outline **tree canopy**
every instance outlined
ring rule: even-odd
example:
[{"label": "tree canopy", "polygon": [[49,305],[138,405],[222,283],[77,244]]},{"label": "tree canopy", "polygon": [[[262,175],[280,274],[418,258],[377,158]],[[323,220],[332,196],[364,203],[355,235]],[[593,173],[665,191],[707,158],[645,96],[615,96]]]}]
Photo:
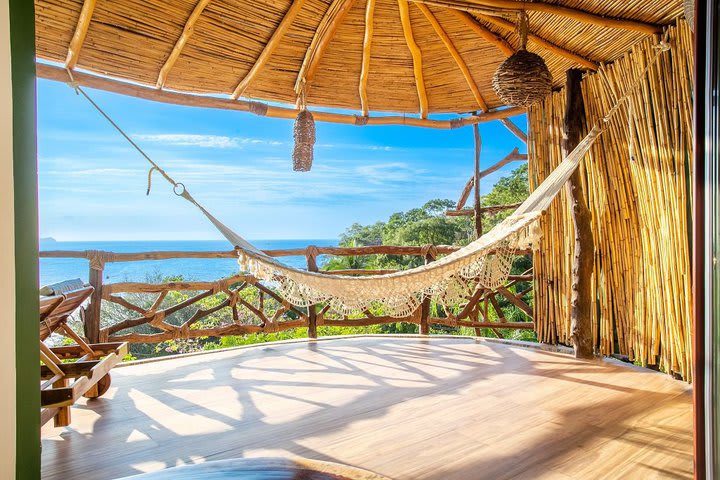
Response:
[{"label": "tree canopy", "polygon": [[[370,225],[352,224],[340,237],[340,246],[347,247],[386,245],[465,245],[474,239],[473,217],[449,217],[444,214],[446,210],[455,208],[455,202],[448,199],[433,199],[421,206],[407,211],[394,213],[385,221],[379,221]],[[527,163],[497,181],[492,190],[481,198],[482,206],[504,205],[522,202],[529,194]],[[335,258],[324,264],[324,269],[395,268],[410,268],[421,264],[423,259],[416,257],[406,257],[394,255],[379,255],[371,257],[349,257]],[[483,230],[487,232],[511,213],[510,210],[492,215],[486,215],[483,219]]]}]

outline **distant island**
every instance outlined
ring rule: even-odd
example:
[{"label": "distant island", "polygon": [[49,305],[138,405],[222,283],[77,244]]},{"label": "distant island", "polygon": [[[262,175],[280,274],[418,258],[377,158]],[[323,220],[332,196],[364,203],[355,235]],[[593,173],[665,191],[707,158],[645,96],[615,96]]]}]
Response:
[{"label": "distant island", "polygon": [[52,237],[41,237],[40,240],[40,242],[50,242],[55,243],[58,241]]}]

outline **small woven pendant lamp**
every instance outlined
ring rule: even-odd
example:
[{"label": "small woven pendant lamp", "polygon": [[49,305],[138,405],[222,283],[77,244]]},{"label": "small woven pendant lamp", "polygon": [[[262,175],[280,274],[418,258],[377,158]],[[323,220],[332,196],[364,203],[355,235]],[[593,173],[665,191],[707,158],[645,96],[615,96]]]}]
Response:
[{"label": "small woven pendant lamp", "polygon": [[314,146],[316,139],[316,133],[315,122],[312,113],[306,108],[304,90],[300,96],[301,108],[294,123],[293,171],[305,172],[311,170],[314,154]]},{"label": "small woven pendant lamp", "polygon": [[542,57],[526,50],[528,30],[528,18],[525,11],[521,11],[518,15],[518,33],[520,37],[520,47],[518,51],[502,63],[496,71],[492,81],[493,89],[501,100],[508,106],[521,107],[527,107],[541,100],[551,92],[552,84],[552,76],[545,62]]},{"label": "small woven pendant lamp", "polygon": [[683,5],[685,18],[690,27],[691,31],[694,31],[695,4],[695,0],[684,0]]}]

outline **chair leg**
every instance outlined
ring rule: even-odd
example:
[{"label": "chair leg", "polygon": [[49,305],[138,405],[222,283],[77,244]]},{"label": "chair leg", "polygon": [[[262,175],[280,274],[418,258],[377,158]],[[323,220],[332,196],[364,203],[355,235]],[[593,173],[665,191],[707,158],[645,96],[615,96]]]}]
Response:
[{"label": "chair leg", "polygon": [[[69,426],[71,422],[71,417],[70,406],[64,406],[58,408],[58,412],[54,417],[54,427],[62,427]],[[68,386],[69,382],[69,378],[63,378],[53,383],[53,388],[63,388]]]}]

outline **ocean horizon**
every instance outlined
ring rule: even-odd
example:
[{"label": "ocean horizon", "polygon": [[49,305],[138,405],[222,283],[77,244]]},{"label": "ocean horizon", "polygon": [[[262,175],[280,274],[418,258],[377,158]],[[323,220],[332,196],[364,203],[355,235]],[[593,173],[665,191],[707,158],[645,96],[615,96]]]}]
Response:
[{"label": "ocean horizon", "polygon": [[[198,281],[212,281],[236,274],[239,270],[237,261],[231,258],[221,259],[181,259],[149,260],[131,262],[107,263],[103,275],[106,283],[127,282],[156,282],[168,277],[181,277],[185,280]],[[133,241],[57,241],[53,239],[43,238],[40,242],[40,251],[65,250],[75,251],[98,250],[120,253],[163,251],[224,251],[233,249],[226,240],[195,240],[191,241],[173,240]],[[88,261],[84,259],[66,258],[39,258],[40,286],[78,278],[88,282],[89,268]],[[252,243],[260,249],[283,249],[302,248],[309,245],[322,246],[338,246],[338,239],[295,239],[291,240],[253,240]],[[280,257],[283,263],[296,268],[306,268],[306,260],[304,256]],[[318,260],[320,266],[328,260],[326,256],[321,256]]]}]

